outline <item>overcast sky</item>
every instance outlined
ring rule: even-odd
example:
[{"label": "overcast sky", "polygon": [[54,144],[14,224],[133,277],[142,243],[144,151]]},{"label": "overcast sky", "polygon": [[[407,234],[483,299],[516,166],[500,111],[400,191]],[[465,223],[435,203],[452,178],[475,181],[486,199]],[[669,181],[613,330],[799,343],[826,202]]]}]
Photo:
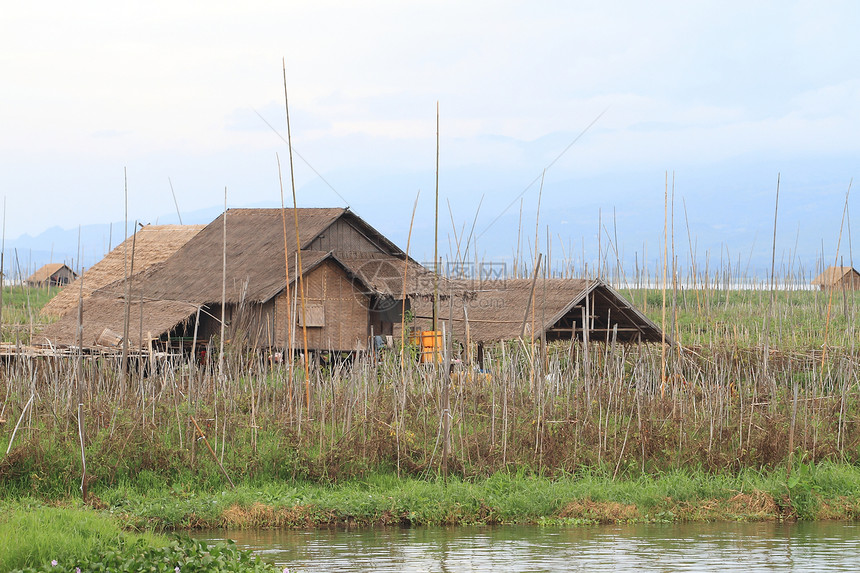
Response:
[{"label": "overcast sky", "polygon": [[[226,186],[228,206],[279,205],[278,155],[290,203],[282,67],[285,58],[298,196],[299,206],[349,206],[404,247],[413,201],[421,190],[415,241],[418,257],[432,251],[433,192],[436,155],[436,104],[440,110],[440,192],[445,242],[453,236],[449,202],[458,234],[469,227],[481,202],[476,234],[493,240],[478,247],[487,257],[509,255],[516,249],[520,196],[524,204],[523,226],[533,238],[539,184],[530,185],[547,168],[542,196],[541,237],[550,236],[566,249],[586,249],[615,213],[620,251],[656,254],[660,246],[666,173],[676,181],[676,234],[713,258],[770,252],[776,184],[780,174],[780,250],[833,255],[846,192],[860,162],[860,2],[518,2],[410,1],[146,2],[56,1],[8,3],[0,17],[0,193],[6,197],[6,237],[124,219],[124,169],[128,174],[128,219],[156,223],[176,213],[169,180],[182,213],[222,206]],[[679,231],[682,206],[686,205],[690,230]]]}]

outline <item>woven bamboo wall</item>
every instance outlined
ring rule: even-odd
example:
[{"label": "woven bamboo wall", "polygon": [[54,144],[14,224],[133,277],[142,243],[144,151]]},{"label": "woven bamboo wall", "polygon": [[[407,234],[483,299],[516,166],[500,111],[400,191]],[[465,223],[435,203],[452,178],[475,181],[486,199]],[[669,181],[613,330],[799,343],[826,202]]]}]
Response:
[{"label": "woven bamboo wall", "polygon": [[[307,332],[309,349],[345,351],[366,349],[368,333],[368,298],[357,286],[353,285],[340,266],[331,261],[326,261],[305,276],[304,283],[306,293],[305,300],[308,322]],[[287,294],[280,294],[275,301],[275,339],[278,346],[282,347],[286,346]],[[301,303],[298,302],[293,320],[297,328],[293,347],[299,349],[303,347],[301,322]],[[323,322],[325,326],[309,326]]]}]

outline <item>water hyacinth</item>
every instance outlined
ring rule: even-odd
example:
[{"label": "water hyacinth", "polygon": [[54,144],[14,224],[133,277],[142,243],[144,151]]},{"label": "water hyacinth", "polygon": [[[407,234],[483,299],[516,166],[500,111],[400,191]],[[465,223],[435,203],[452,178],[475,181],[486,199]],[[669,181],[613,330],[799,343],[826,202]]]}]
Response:
[{"label": "water hyacinth", "polygon": [[[38,567],[29,567],[15,571],[15,573],[44,573],[56,570],[80,573],[109,571],[119,573],[129,573],[143,571],[170,571],[170,564],[174,564],[173,573],[181,573],[183,568],[189,572],[212,573],[277,573],[282,570],[264,562],[246,550],[240,550],[232,541],[222,542],[208,547],[206,543],[183,536],[176,536],[164,546],[158,547],[149,545],[142,540],[81,556],[62,558],[64,562],[78,563],[73,569],[59,566],[59,561],[55,559]],[[283,572],[289,573],[289,569],[284,567]]]}]

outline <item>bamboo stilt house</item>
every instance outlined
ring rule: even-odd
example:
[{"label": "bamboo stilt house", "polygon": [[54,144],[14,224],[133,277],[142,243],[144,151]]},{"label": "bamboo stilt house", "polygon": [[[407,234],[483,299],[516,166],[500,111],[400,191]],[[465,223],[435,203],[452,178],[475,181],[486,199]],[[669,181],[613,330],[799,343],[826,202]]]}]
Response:
[{"label": "bamboo stilt house", "polygon": [[[307,330],[309,349],[347,352],[366,349],[370,335],[392,334],[394,321],[399,323],[404,290],[411,297],[433,282],[424,278],[429,273],[349,209],[231,209],[203,229],[168,258],[125,281],[117,281],[94,292],[83,306],[83,345],[95,345],[102,332],[127,333],[131,344],[146,345],[151,339],[163,346],[188,346],[204,342],[220,333],[222,313],[230,340],[240,340],[254,347],[302,347],[301,326]],[[78,313],[70,312],[42,332],[45,344],[74,346]],[[129,319],[117,308],[125,306],[126,292],[130,293]],[[298,294],[300,267],[304,296]],[[298,218],[298,250],[293,217]],[[222,264],[226,248],[226,269]],[[226,218],[226,244],[223,238]],[[222,286],[222,273],[227,277]]]},{"label": "bamboo stilt house", "polygon": [[[416,317],[410,327],[429,331],[434,291],[434,276],[349,209],[230,209],[193,236],[166,259],[129,278],[99,288],[83,303],[82,346],[118,345],[127,331],[128,342],[137,347],[182,348],[199,347],[220,334],[222,315],[229,340],[255,348],[302,348],[305,329],[309,350],[350,352],[368,349],[372,335],[392,335],[399,331],[404,307]],[[488,342],[527,336],[544,336],[546,340],[580,338],[585,330],[590,338],[634,342],[660,341],[661,330],[602,281],[558,279],[514,279],[478,284],[438,277],[440,302],[437,315],[458,340]],[[45,344],[77,345],[78,313],[72,310],[42,332]],[[293,223],[298,218],[298,244]]]}]

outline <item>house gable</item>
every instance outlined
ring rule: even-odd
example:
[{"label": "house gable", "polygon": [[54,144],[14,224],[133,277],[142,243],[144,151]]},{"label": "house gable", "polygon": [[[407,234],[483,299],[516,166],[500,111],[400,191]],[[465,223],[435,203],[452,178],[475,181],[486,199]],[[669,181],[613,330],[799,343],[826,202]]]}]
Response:
[{"label": "house gable", "polygon": [[380,256],[403,256],[403,252],[387,239],[352,212],[347,211],[306,245],[302,249],[318,251],[332,252],[338,255],[356,258]]}]

